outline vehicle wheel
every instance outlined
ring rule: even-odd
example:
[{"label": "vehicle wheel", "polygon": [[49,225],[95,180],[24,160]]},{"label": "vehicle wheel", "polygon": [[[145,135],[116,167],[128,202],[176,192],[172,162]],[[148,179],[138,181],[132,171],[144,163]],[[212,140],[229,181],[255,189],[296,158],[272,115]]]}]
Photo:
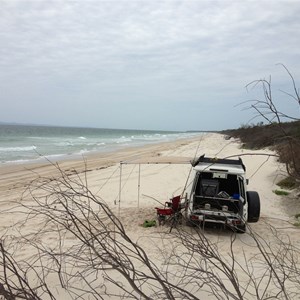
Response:
[{"label": "vehicle wheel", "polygon": [[260,198],[258,193],[254,191],[249,191],[248,193],[247,191],[248,209],[248,221],[249,223],[253,223],[258,221],[260,216]]}]

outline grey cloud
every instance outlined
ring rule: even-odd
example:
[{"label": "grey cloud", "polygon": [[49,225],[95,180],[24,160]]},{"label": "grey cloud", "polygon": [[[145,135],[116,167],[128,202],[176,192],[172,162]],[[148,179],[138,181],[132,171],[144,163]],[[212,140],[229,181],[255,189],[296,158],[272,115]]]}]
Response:
[{"label": "grey cloud", "polygon": [[[149,114],[154,107],[156,112],[173,102],[174,116],[185,111],[193,115],[190,109],[197,100],[202,108],[209,109],[211,103],[220,103],[220,116],[228,106],[231,110],[236,103],[244,100],[244,86],[250,81],[269,75],[271,71],[275,73],[284,88],[287,87],[286,75],[275,67],[276,63],[281,62],[292,68],[296,77],[300,75],[299,60],[299,41],[300,23],[297,18],[300,12],[300,4],[295,1],[265,1],[81,1],[0,1],[0,89],[5,91],[5,96],[0,97],[0,102],[7,101],[5,115],[0,113],[0,119],[18,121],[10,103],[19,102],[20,97],[33,111],[37,101],[57,103],[66,110],[74,98],[80,108],[93,105],[96,110],[101,108],[101,103],[109,110],[109,102],[121,110],[126,110],[126,103],[141,103],[148,108]],[[99,126],[117,127],[110,124],[110,118],[105,119],[105,124],[95,118],[80,118],[74,115],[74,125],[88,125],[88,121]],[[136,104],[147,123],[147,114],[142,107]],[[195,124],[190,121],[190,125],[184,124],[178,126],[187,129]],[[162,122],[154,126],[164,129],[165,124]],[[126,128],[126,117],[119,123]],[[44,106],[51,112],[51,106]],[[15,92],[15,86],[21,87]],[[214,122],[211,127],[217,126]],[[130,126],[135,126],[131,121]]]}]

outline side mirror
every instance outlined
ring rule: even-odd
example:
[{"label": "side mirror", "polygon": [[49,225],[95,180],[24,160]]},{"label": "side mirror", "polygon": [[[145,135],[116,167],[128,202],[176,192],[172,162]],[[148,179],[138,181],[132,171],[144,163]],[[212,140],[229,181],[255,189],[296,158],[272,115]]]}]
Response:
[{"label": "side mirror", "polygon": [[246,179],[246,185],[250,184],[249,183],[249,179]]}]

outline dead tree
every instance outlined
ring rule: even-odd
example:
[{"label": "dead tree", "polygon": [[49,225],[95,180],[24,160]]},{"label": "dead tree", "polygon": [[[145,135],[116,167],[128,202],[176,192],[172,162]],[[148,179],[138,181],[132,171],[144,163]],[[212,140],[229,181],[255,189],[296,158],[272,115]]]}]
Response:
[{"label": "dead tree", "polygon": [[[300,180],[300,135],[291,135],[287,132],[283,123],[289,121],[300,121],[300,116],[293,116],[278,108],[278,103],[276,103],[274,95],[274,89],[270,76],[269,80],[263,79],[253,81],[246,86],[247,88],[254,87],[261,87],[263,95],[261,99],[256,99],[244,102],[250,104],[249,108],[255,111],[256,113],[253,119],[259,117],[265,120],[267,124],[275,125],[283,134],[284,138],[281,142],[277,142],[277,146],[276,149],[280,156],[282,162],[286,164],[288,174],[294,177],[298,180]],[[285,65],[280,64],[285,70],[290,78],[292,87],[290,92],[280,90],[284,98],[279,100],[282,102],[286,100],[286,105],[295,105],[295,112],[299,113],[300,103],[300,94],[293,76]]]}]

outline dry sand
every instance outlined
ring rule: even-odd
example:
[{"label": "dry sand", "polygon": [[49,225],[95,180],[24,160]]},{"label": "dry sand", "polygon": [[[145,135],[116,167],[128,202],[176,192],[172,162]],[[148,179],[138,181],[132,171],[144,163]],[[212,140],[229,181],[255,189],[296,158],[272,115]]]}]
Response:
[{"label": "dry sand", "polygon": [[[248,190],[254,190],[259,193],[261,201],[261,217],[259,222],[251,225],[254,231],[267,239],[272,238],[268,224],[273,226],[284,235],[289,235],[296,246],[300,246],[298,241],[299,229],[292,225],[294,214],[300,212],[300,207],[295,201],[276,195],[273,191],[278,188],[275,183],[285,175],[284,166],[278,163],[276,158],[256,155],[258,153],[273,153],[267,149],[258,151],[242,150],[238,142],[232,139],[226,140],[223,135],[214,133],[205,133],[196,138],[136,148],[125,149],[121,151],[85,157],[85,161],[64,161],[59,163],[62,169],[71,174],[76,170],[86,175],[90,190],[105,201],[121,219],[130,237],[146,248],[149,256],[155,261],[159,261],[161,254],[157,247],[153,247],[153,240],[157,234],[168,233],[168,226],[145,228],[140,225],[147,219],[156,219],[155,207],[160,206],[159,202],[163,203],[175,195],[181,194],[186,183],[191,167],[187,164],[127,164],[122,164],[122,190],[120,195],[120,162],[138,157],[146,159],[171,156],[192,157],[203,155],[223,158],[228,156],[242,154],[249,181]],[[0,199],[1,211],[6,210],[12,201],[18,201],[27,185],[38,176],[56,176],[57,172],[54,166],[47,162],[43,164],[5,165],[0,167]],[[255,249],[246,246],[250,243],[248,235],[241,234],[235,244],[236,255],[240,255],[243,260],[243,251],[255,254]],[[209,231],[209,238],[218,241],[221,248],[226,246],[230,241],[228,233],[218,229]],[[0,225],[1,232],[13,225],[14,219],[2,215]],[[29,232],[34,229],[34,222],[31,228],[26,228]],[[244,155],[250,153],[254,155]]]}]

